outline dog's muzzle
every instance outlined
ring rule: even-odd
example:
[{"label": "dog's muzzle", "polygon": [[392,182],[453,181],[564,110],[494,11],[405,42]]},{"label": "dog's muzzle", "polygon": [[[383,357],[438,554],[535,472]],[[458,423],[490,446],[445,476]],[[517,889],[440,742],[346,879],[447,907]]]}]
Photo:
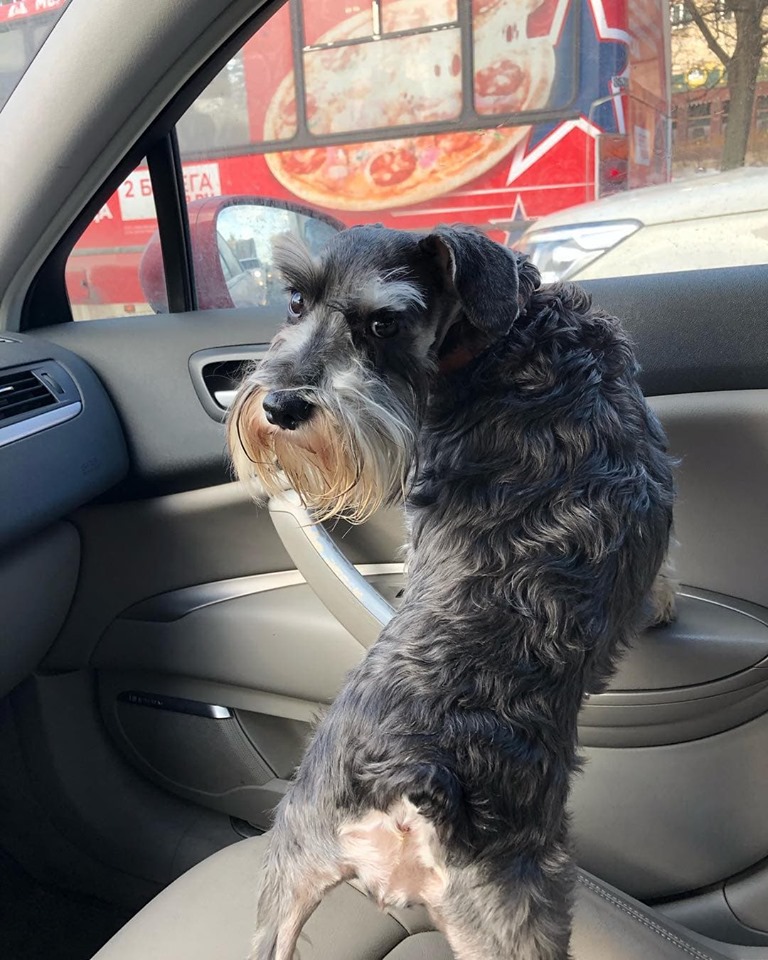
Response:
[{"label": "dog's muzzle", "polygon": [[267,421],[271,424],[285,430],[294,430],[310,419],[314,408],[311,404],[292,391],[271,391],[265,396],[262,404]]}]

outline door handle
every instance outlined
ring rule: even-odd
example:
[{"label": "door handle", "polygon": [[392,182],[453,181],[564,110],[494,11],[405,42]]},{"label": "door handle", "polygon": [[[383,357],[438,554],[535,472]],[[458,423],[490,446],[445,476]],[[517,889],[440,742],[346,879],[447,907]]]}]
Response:
[{"label": "door handle", "polygon": [[215,401],[223,410],[228,410],[237,394],[237,389],[222,389],[218,390],[213,390],[213,396]]},{"label": "door handle", "polygon": [[223,422],[245,372],[250,365],[264,358],[269,345],[237,345],[237,346],[200,350],[189,357],[189,370],[194,388],[203,407],[213,419]]}]

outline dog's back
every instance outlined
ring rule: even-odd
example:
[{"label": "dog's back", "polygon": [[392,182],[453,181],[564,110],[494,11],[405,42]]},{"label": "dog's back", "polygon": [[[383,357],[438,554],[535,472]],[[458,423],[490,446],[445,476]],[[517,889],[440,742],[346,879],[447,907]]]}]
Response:
[{"label": "dog's back", "polygon": [[[420,438],[419,469],[409,499],[414,556],[409,593],[445,587],[458,611],[469,602],[485,612],[496,609],[510,633],[541,660],[563,668],[593,691],[610,674],[617,651],[633,637],[645,599],[667,551],[672,521],[673,480],[664,431],[642,395],[633,348],[618,320],[592,307],[588,294],[573,284],[561,284],[537,289],[507,336],[475,361],[439,381]],[[453,544],[450,576],[438,541],[444,539]],[[463,570],[468,577],[466,597],[456,586]],[[466,550],[459,564],[455,548]]]}]

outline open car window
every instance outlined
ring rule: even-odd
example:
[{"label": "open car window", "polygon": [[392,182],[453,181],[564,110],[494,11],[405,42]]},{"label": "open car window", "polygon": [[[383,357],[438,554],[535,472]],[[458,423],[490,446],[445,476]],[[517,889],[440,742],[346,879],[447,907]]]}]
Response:
[{"label": "open car window", "polygon": [[[595,0],[587,5],[570,0],[364,0],[351,6],[342,0],[288,0],[237,52],[180,119],[176,127],[195,258],[198,307],[266,307],[281,293],[269,259],[271,237],[285,229],[322,237],[327,230],[369,221],[418,232],[441,222],[467,223],[532,256],[546,280],[600,278],[768,262],[768,63],[760,46],[753,89],[734,65],[740,27],[728,1],[716,5],[697,0],[698,18],[666,0]],[[133,173],[79,241],[68,265],[68,287],[75,319],[168,309],[158,288],[155,201],[146,171]],[[768,19],[762,14],[752,26],[761,46],[768,36]]]}]

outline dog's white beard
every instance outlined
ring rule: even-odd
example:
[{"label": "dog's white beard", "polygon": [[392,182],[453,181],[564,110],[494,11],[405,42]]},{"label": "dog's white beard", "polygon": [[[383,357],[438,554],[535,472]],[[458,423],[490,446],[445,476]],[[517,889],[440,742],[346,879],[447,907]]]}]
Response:
[{"label": "dog's white beard", "polygon": [[256,498],[270,497],[292,486],[319,521],[339,515],[356,524],[365,521],[385,502],[403,495],[415,448],[415,428],[398,402],[387,405],[376,402],[367,392],[353,384],[351,376],[327,393],[316,388],[302,389],[302,395],[316,407],[310,420],[291,431],[281,430],[267,421],[262,407],[267,388],[245,384],[233,403],[228,420],[228,442],[237,477],[248,484]]}]

